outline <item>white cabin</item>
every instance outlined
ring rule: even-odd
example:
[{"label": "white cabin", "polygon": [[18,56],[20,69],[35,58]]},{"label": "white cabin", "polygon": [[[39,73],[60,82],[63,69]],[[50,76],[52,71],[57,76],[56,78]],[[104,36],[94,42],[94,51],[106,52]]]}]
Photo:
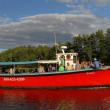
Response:
[{"label": "white cabin", "polygon": [[65,68],[69,62],[69,65],[73,66],[74,70],[75,69],[75,65],[76,67],[78,53],[66,53],[65,54],[64,49],[62,49],[62,53],[58,53],[56,54],[56,58],[59,64],[59,66],[62,62],[62,58],[64,61],[63,61]]}]

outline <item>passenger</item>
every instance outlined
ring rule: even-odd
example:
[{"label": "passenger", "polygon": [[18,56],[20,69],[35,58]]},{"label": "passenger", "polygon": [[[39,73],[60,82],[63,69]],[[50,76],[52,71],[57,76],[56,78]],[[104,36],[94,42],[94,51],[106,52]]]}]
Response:
[{"label": "passenger", "polygon": [[64,56],[61,56],[60,61],[61,61],[61,65],[64,66],[65,65],[65,61]]},{"label": "passenger", "polygon": [[85,69],[85,62],[83,60],[81,63],[81,69]]},{"label": "passenger", "polygon": [[52,71],[56,71],[56,69],[55,65],[52,65]]},{"label": "passenger", "polygon": [[15,74],[15,70],[12,66],[9,70],[9,74]]},{"label": "passenger", "polygon": [[48,72],[48,66],[46,64],[45,68],[45,72]]},{"label": "passenger", "polygon": [[84,63],[84,69],[87,69],[88,67],[88,62],[86,60]]},{"label": "passenger", "polygon": [[52,65],[49,65],[48,70],[48,72],[51,72],[52,70]]},{"label": "passenger", "polygon": [[38,72],[37,68],[35,68],[35,73]]},{"label": "passenger", "polygon": [[87,68],[91,68],[91,61],[88,61],[87,64]]},{"label": "passenger", "polygon": [[59,67],[59,71],[62,72],[65,70],[64,66],[61,64]]},{"label": "passenger", "polygon": [[43,66],[41,64],[38,68],[38,72],[45,72],[45,70]]},{"label": "passenger", "polygon": [[102,68],[101,67],[101,65],[100,61],[98,61],[95,57],[93,63],[93,68],[96,69]]},{"label": "passenger", "polygon": [[67,62],[66,70],[68,71],[73,70],[73,67],[68,63]]},{"label": "passenger", "polygon": [[75,70],[81,70],[81,65],[78,60],[75,67]]}]

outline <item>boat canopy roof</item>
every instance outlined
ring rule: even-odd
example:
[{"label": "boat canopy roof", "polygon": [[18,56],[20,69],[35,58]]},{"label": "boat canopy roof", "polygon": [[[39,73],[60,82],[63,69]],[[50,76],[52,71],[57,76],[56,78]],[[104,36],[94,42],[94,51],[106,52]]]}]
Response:
[{"label": "boat canopy roof", "polygon": [[37,61],[29,61],[17,62],[0,62],[0,65],[8,65],[6,66],[11,65],[16,65],[29,64],[33,64],[40,63],[45,64],[46,62],[46,64],[50,63],[54,63],[52,64],[57,63],[59,62],[56,60],[39,60]]},{"label": "boat canopy roof", "polygon": [[49,64],[54,64],[59,62],[56,60],[40,60],[36,62],[44,64],[46,63],[47,64],[51,63]]},{"label": "boat canopy roof", "polygon": [[34,64],[38,62],[36,61],[25,61],[21,62],[0,62],[0,65],[15,65],[28,64]]}]

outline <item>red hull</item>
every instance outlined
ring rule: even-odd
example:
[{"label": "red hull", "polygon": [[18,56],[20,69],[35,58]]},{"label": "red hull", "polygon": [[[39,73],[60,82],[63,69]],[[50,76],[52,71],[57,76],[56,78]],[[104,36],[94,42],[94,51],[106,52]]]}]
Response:
[{"label": "red hull", "polygon": [[28,75],[30,74],[20,75],[21,74],[17,75],[18,74],[12,75],[0,75],[0,87],[18,88],[40,88],[38,89],[43,88],[61,88],[78,87],[95,87],[99,86],[106,87],[110,86],[110,70],[95,70],[97,71],[87,70],[89,71],[72,72],[57,73],[47,74],[42,74],[38,75],[32,74]]}]

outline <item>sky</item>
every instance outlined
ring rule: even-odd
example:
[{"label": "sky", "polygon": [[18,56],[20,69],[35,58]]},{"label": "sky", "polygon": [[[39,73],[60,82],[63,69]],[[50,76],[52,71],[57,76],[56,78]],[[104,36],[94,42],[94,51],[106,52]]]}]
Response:
[{"label": "sky", "polygon": [[52,45],[55,41],[55,37],[56,35],[56,40],[57,42],[61,42],[71,40],[75,36],[79,34],[90,34],[100,29],[105,30],[110,27],[110,13],[109,9],[110,5],[110,0],[0,0],[0,49],[4,49],[13,48],[17,46],[26,45],[32,45],[36,46],[42,44]]}]

